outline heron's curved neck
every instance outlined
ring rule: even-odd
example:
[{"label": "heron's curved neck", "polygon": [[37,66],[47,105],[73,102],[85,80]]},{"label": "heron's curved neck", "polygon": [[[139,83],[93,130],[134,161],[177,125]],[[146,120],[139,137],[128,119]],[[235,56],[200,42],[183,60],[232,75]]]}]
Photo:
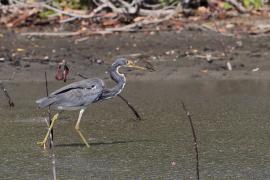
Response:
[{"label": "heron's curved neck", "polygon": [[124,87],[126,82],[126,78],[125,78],[124,74],[119,73],[119,68],[122,66],[111,66],[110,73],[110,75],[112,79],[113,80],[117,83],[116,86],[115,86],[109,90],[111,90],[116,95],[120,93]]},{"label": "heron's curved neck", "polygon": [[124,75],[124,74],[119,73],[119,68],[122,66],[118,66],[114,67],[116,66],[111,66],[109,72],[110,70],[110,75],[113,81],[115,81],[117,84],[118,86],[118,84],[121,85],[126,83],[126,79]]},{"label": "heron's curved neck", "polygon": [[126,83],[126,79],[124,75],[124,74],[119,73],[119,68],[122,66],[116,66],[112,65],[109,70],[111,78],[113,78],[111,79],[117,83],[114,87],[106,89],[106,91],[104,91],[102,95],[102,99],[107,99],[117,95],[122,91]]}]

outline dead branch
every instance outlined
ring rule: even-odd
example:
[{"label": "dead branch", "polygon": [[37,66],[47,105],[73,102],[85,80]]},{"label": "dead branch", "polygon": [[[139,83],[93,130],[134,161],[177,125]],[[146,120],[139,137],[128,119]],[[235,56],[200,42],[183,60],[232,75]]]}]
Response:
[{"label": "dead branch", "polygon": [[117,96],[125,102],[135,115],[136,116],[138,120],[142,120],[141,116],[139,114],[136,110],[128,101],[128,100],[119,94]]},{"label": "dead branch", "polygon": [[146,19],[141,21],[135,22],[135,23],[120,27],[108,28],[104,30],[98,31],[89,31],[88,33],[89,35],[102,34],[100,35],[110,34],[116,32],[135,32],[140,31],[138,30],[144,26],[152,24],[158,24],[162,22],[170,20],[175,14],[175,12],[172,12],[172,13],[163,18],[159,19],[149,20]]},{"label": "dead branch", "polygon": [[[12,7],[14,12],[19,12],[20,9],[25,8],[34,8],[26,14],[15,20],[16,21],[10,25],[15,25],[27,18],[33,14],[38,12],[42,9],[48,9],[54,11],[57,15],[61,15],[67,16],[71,17],[60,21],[60,23],[64,23],[72,21],[78,19],[90,19],[96,17],[101,11],[109,9],[114,13],[120,15],[134,15],[134,14],[142,16],[153,17],[157,18],[158,17],[164,17],[168,16],[173,13],[178,11],[180,2],[177,6],[172,6],[168,8],[143,9],[143,0],[134,0],[130,3],[126,1],[122,0],[95,0],[94,3],[98,6],[88,14],[86,11],[79,11],[83,13],[77,13],[64,10],[58,8],[50,5],[45,2],[29,3],[23,3],[19,2],[9,7]],[[51,33],[47,36],[73,36],[78,34],[59,34]],[[36,36],[45,36],[48,34],[41,34],[31,33],[31,35]],[[114,31],[124,31],[126,30],[117,29]],[[101,32],[100,34],[107,34],[107,32]],[[109,31],[113,31],[115,30],[108,30]],[[0,7],[1,9],[5,7]],[[15,14],[18,15],[18,13]]]},{"label": "dead branch", "polygon": [[2,82],[0,80],[0,87],[3,91],[5,96],[7,97],[8,101],[10,107],[14,107],[15,106],[14,103],[9,95],[9,94],[7,90],[4,86]]},{"label": "dead branch", "polygon": [[78,18],[90,18],[91,16],[92,15],[77,14],[70,12],[64,11],[49,5],[45,3],[39,3],[41,7],[54,11],[57,13],[64,15],[65,15]]},{"label": "dead branch", "polygon": [[143,1],[142,6],[146,8],[154,10],[160,9],[164,6],[161,4],[147,4],[147,3]]},{"label": "dead branch", "polygon": [[235,7],[236,10],[240,13],[246,13],[249,11],[244,7],[243,6],[243,5],[235,0],[226,0],[224,1],[230,4],[234,7]]},{"label": "dead branch", "polygon": [[39,11],[37,9],[33,9],[20,16],[10,23],[8,23],[8,27],[15,27],[22,23],[23,22],[28,18],[34,14],[35,14]]},{"label": "dead branch", "polygon": [[[49,147],[52,148],[53,146],[53,129],[51,129],[49,137]],[[47,98],[49,96],[48,89],[48,87],[47,74],[45,70],[45,86]],[[51,109],[49,105],[48,110],[48,120],[47,124],[49,128],[51,124]]]},{"label": "dead branch", "polygon": [[[110,8],[113,13],[120,14],[127,14],[138,13],[139,15],[146,16],[142,21],[137,21],[131,24],[120,27],[109,28],[102,30],[91,31],[91,30],[87,31],[65,32],[27,32],[20,34],[26,36],[58,36],[62,37],[69,36],[75,36],[83,34],[90,35],[96,35],[101,34],[101,35],[114,33],[115,32],[135,32],[140,30],[143,26],[151,24],[157,24],[170,19],[177,13],[179,12],[180,8],[180,3],[173,9],[165,9],[149,10],[140,8],[141,0],[134,0],[130,3],[123,0],[117,0],[112,2],[112,0],[96,0],[95,3],[99,6],[94,9],[90,14],[79,14],[62,10],[44,3],[30,3],[31,7],[44,8],[55,11],[56,13],[71,17],[60,22],[63,23],[72,21],[76,19],[89,18],[93,18],[99,13],[106,8]],[[121,5],[114,5],[116,1]],[[27,18],[29,15],[27,17],[23,17],[23,19]],[[29,13],[31,14],[35,12]]]},{"label": "dead branch", "polygon": [[[50,178],[54,180],[58,179],[56,177],[56,161],[54,148],[53,137],[53,129],[51,129],[49,137],[49,146],[51,150],[51,161],[52,165],[51,163],[52,173],[52,178]],[[46,121],[49,128],[51,124],[51,109],[49,105],[48,110],[48,116],[49,122]],[[49,96],[48,89],[48,87],[47,74],[45,70],[45,81],[46,95]]]},{"label": "dead branch", "polygon": [[81,35],[82,33],[82,31],[78,31],[74,32],[29,32],[21,33],[22,36],[57,36],[61,37],[74,36]]},{"label": "dead branch", "polygon": [[139,29],[146,25],[154,24],[158,24],[162,22],[166,21],[172,18],[174,14],[175,13],[172,13],[164,18],[152,20],[145,20],[137,22],[124,26],[120,27],[108,28],[103,30],[91,31],[85,31],[67,32],[29,32],[21,33],[21,35],[26,36],[57,36],[61,37],[72,36],[76,36],[84,34],[89,35],[102,35],[111,34],[115,32],[135,32],[139,31]]},{"label": "dead branch", "polygon": [[73,17],[80,18],[91,18],[95,16],[98,13],[106,8],[110,8],[112,12],[119,14],[134,14],[138,12],[138,15],[147,16],[165,16],[171,14],[176,9],[164,9],[166,8],[160,9],[150,10],[144,9],[140,7],[141,2],[137,0],[134,0],[130,3],[127,2],[123,0],[116,0],[122,5],[121,7],[117,7],[109,0],[99,0],[99,2],[97,1],[93,2],[98,6],[88,15],[81,15],[68,12],[64,11],[48,5],[46,4],[41,5],[45,8],[49,9],[61,14],[66,15]]},{"label": "dead branch", "polygon": [[133,0],[131,4],[130,4],[127,2],[123,0],[117,0],[124,6],[124,10],[127,11],[124,13],[133,14],[137,14],[135,13],[139,10],[139,6],[137,2],[136,4],[136,0]]},{"label": "dead branch", "polygon": [[154,10],[140,9],[138,13],[139,15],[144,16],[148,16],[159,17],[166,16],[170,14],[175,12],[175,9],[170,9],[172,10],[168,9],[164,9]]}]

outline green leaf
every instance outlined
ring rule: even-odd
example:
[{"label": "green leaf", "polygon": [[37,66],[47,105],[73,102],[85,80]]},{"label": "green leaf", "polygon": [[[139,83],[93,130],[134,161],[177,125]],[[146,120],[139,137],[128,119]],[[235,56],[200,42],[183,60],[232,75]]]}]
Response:
[{"label": "green leaf", "polygon": [[40,18],[47,18],[51,15],[55,14],[55,12],[51,10],[45,10],[47,11],[40,12],[39,15]]},{"label": "green leaf", "polygon": [[260,0],[254,0],[254,5],[256,9],[258,9],[262,7],[262,1]]},{"label": "green leaf", "polygon": [[226,10],[231,9],[234,7],[232,5],[226,2],[223,4],[223,8]]},{"label": "green leaf", "polygon": [[251,7],[255,7],[253,8],[257,9],[261,8],[263,4],[262,0],[243,0],[243,5],[248,8]]},{"label": "green leaf", "polygon": [[250,7],[251,1],[253,0],[243,0],[243,5],[246,7]]}]

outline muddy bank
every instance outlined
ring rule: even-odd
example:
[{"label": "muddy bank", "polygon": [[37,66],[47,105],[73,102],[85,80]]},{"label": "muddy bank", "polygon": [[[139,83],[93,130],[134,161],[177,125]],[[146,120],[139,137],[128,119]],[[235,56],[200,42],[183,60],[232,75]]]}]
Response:
[{"label": "muddy bank", "polygon": [[[238,38],[232,37],[226,37],[211,31],[187,30],[177,32],[134,33],[103,36],[92,36],[88,38],[78,37],[27,37],[1,28],[0,47],[0,76],[2,80],[12,79],[14,81],[39,81],[44,79],[44,71],[46,70],[49,75],[49,80],[54,80],[56,64],[64,59],[67,61],[71,69],[70,80],[78,80],[77,73],[81,73],[90,77],[107,77],[106,73],[106,68],[119,56],[130,56],[134,59],[144,59],[150,62],[155,66],[157,71],[150,73],[146,72],[134,71],[128,73],[129,79],[154,80],[187,79],[269,79],[270,62],[268,60],[270,56],[269,51],[270,47],[269,42],[270,37],[263,37],[243,36]],[[226,63],[229,59],[231,63],[234,71],[228,71]],[[211,60],[206,58],[211,54]],[[224,51],[228,55],[223,57]]]}]

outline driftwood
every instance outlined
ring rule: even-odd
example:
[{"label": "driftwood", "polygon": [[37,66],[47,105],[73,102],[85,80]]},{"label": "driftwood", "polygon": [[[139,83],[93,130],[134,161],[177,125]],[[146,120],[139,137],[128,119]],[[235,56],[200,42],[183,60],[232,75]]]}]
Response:
[{"label": "driftwood", "polygon": [[230,4],[240,13],[245,13],[250,12],[240,3],[242,2],[237,2],[237,0],[226,0],[224,1]]},{"label": "driftwood", "polygon": [[[0,9],[6,12],[14,12],[12,18],[6,18],[5,22],[8,26],[13,27],[21,24],[28,18],[33,15],[45,9],[52,10],[57,14],[53,17],[60,15],[68,18],[65,19],[61,18],[60,23],[64,23],[76,20],[77,19],[86,19],[90,20],[104,15],[104,11],[113,13],[117,15],[126,17],[130,17],[134,18],[139,16],[142,19],[138,21],[137,20],[130,24],[119,27],[110,28],[93,31],[89,31],[63,32],[46,32],[42,33],[38,32],[32,32],[22,33],[22,35],[33,36],[75,36],[83,34],[89,35],[96,34],[109,34],[115,32],[132,32],[137,31],[143,26],[151,24],[157,24],[170,19],[181,9],[181,4],[179,3],[168,7],[164,7],[159,4],[153,7],[149,4],[145,4],[142,0],[134,0],[130,2],[123,0],[96,0],[92,2],[97,6],[90,12],[83,10],[77,11],[73,11],[63,10],[53,6],[46,2],[26,3],[22,1],[18,0],[10,1],[10,9],[5,6],[0,6]],[[19,10],[29,8],[28,12],[27,12],[22,15]],[[14,17],[19,16],[19,19]]]},{"label": "driftwood", "polygon": [[[9,3],[14,9],[27,8],[36,8],[36,10],[47,9],[51,10],[57,13],[57,14],[69,16],[74,18],[74,20],[79,18],[80,19],[87,19],[92,18],[102,11],[105,10],[107,11],[109,9],[113,12],[119,14],[130,15],[151,16],[165,16],[171,14],[178,6],[173,5],[175,6],[164,7],[160,4],[154,5],[150,5],[145,3],[144,4],[142,0],[134,0],[130,3],[126,1],[122,0],[96,0],[92,2],[96,5],[96,8],[94,9],[89,13],[86,11],[81,10],[80,13],[77,13],[60,9],[49,4],[45,2],[27,3],[18,0],[16,1],[12,1]],[[6,7],[2,7],[0,8],[4,8]]]},{"label": "driftwood", "polygon": [[145,19],[141,21],[136,22],[131,24],[120,27],[107,28],[103,30],[99,30],[93,31],[89,30],[72,32],[29,32],[21,33],[21,35],[26,36],[59,36],[61,37],[70,36],[87,35],[102,35],[111,34],[115,32],[138,32],[144,26],[152,24],[158,24],[162,22],[170,20],[175,14],[175,12],[172,13],[163,18],[152,19]]},{"label": "driftwood", "polygon": [[31,32],[21,33],[21,35],[26,36],[57,36],[62,37],[73,36],[77,36],[82,34],[82,32],[81,31],[78,31],[74,32]]}]

